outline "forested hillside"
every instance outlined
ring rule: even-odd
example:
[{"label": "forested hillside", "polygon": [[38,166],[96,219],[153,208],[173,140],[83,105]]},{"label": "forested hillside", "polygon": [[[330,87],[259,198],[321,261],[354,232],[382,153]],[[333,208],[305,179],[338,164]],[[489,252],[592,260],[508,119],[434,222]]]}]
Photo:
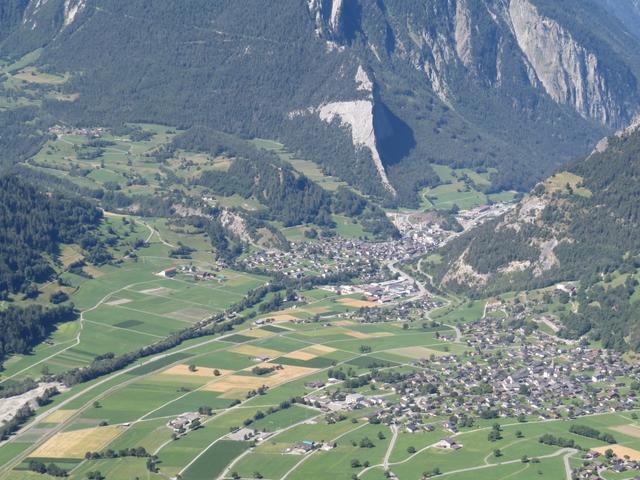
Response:
[{"label": "forested hillside", "polygon": [[[54,121],[74,125],[115,126],[125,122],[151,122],[185,128],[201,125],[247,138],[258,137],[278,140],[300,156],[322,165],[330,174],[391,205],[419,205],[418,191],[441,181],[430,166],[436,164],[494,170],[487,192],[505,189],[527,189],[566,160],[589,150],[596,138],[627,123],[638,110],[638,44],[614,13],[608,13],[594,0],[566,1],[561,9],[548,0],[479,1],[317,0],[272,2],[266,12],[262,1],[121,2],[114,0],[10,0],[0,11],[0,55],[14,74],[26,66],[61,78],[45,101],[16,102],[15,110],[24,120],[0,123],[18,130],[19,136],[0,135],[0,141],[24,157],[26,138],[39,139]],[[3,82],[2,87],[15,96],[15,83]],[[542,22],[551,26],[546,31],[533,28]],[[25,121],[35,107],[37,121]]]},{"label": "forested hillside", "polygon": [[522,200],[512,212],[458,238],[444,249],[442,262],[432,261],[431,266],[442,283],[454,289],[470,289],[481,295],[548,286],[558,282],[575,281],[579,285],[578,296],[580,310],[566,318],[566,334],[574,338],[595,328],[609,346],[620,346],[626,342],[622,338],[632,330],[634,337],[628,340],[635,348],[640,347],[640,328],[636,321],[640,306],[636,300],[637,276],[640,259],[640,130],[611,137],[586,159],[575,162],[568,169],[537,185],[528,197]]},{"label": "forested hillside", "polygon": [[31,284],[43,282],[51,278],[54,272],[52,265],[60,251],[60,244],[80,243],[86,244],[88,250],[99,248],[92,239],[91,233],[98,225],[102,216],[101,212],[83,199],[44,194],[15,176],[5,176],[0,179],[0,267],[0,297],[5,298],[10,294],[27,293]]},{"label": "forested hillside", "polygon": [[46,308],[39,305],[33,305],[25,308],[21,308],[13,306],[0,311],[0,330],[2,334],[0,338],[0,367],[7,356],[14,354],[27,354],[33,346],[45,339],[54,329],[56,324],[74,319],[75,314],[73,305],[68,305]]},{"label": "forested hillside", "polygon": [[243,212],[249,216],[281,222],[285,227],[309,223],[324,227],[335,226],[330,213],[343,213],[352,218],[362,218],[366,230],[374,234],[376,238],[385,239],[396,236],[397,231],[380,208],[361,196],[343,187],[331,194],[281,160],[275,153],[258,148],[247,142],[232,136],[203,127],[195,127],[176,137],[170,146],[161,152],[160,155],[170,155],[177,149],[205,152],[213,156],[224,155],[233,159],[227,170],[221,171],[212,170],[204,172],[195,179],[196,184],[209,188],[213,193],[225,196],[239,195],[244,198],[254,198],[267,208],[266,212],[262,211],[257,213]]}]

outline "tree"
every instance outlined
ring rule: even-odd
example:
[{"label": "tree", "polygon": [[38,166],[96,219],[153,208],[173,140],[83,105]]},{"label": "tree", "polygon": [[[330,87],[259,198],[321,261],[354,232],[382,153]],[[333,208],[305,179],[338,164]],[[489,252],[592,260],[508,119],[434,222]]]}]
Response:
[{"label": "tree", "polygon": [[410,454],[412,454],[416,453],[416,448],[414,446],[410,446],[407,448],[407,452]]},{"label": "tree", "polygon": [[211,416],[213,411],[212,412],[212,408],[208,406],[202,406],[198,408],[198,413],[202,415]]},{"label": "tree", "polygon": [[363,437],[359,443],[359,447],[362,448],[373,448],[374,446],[373,442],[367,437]]},{"label": "tree", "polygon": [[188,370],[191,372],[195,372],[197,369],[196,365],[192,364],[191,363],[188,367]]},{"label": "tree", "polygon": [[357,459],[352,459],[350,464],[352,468],[357,468],[361,467],[361,464],[359,460]]},{"label": "tree", "polygon": [[494,455],[494,457],[501,457],[503,455],[500,449],[494,449],[493,453]]},{"label": "tree", "polygon": [[101,408],[101,405],[99,401],[94,401],[93,404],[93,408]]},{"label": "tree", "polygon": [[213,370],[213,375],[216,376],[220,376],[221,374],[220,370],[216,369]]}]

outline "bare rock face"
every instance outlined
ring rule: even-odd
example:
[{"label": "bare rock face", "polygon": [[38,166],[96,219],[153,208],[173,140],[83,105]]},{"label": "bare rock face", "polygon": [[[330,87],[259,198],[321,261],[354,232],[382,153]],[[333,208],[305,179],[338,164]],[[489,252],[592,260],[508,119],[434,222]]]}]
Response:
[{"label": "bare rock face", "polygon": [[310,12],[314,18],[316,25],[316,34],[320,37],[324,37],[330,40],[341,37],[344,33],[343,28],[344,0],[308,0],[307,4]]},{"label": "bare rock face", "polygon": [[382,183],[389,192],[396,194],[395,190],[388,180],[382,160],[379,153],[376,141],[376,133],[374,127],[374,113],[373,102],[370,100],[354,100],[356,101],[334,102],[322,105],[317,109],[321,120],[330,123],[335,119],[339,119],[341,125],[349,128],[351,132],[352,140],[355,147],[360,148],[366,148],[370,151],[373,161]]},{"label": "bare rock face", "polygon": [[510,0],[509,13],[518,44],[547,93],[558,103],[572,107],[582,116],[606,125],[619,125],[624,118],[620,107],[613,96],[607,80],[599,68],[599,59],[596,54],[578,43],[571,34],[556,21],[541,15],[536,7],[527,0]]},{"label": "bare rock face", "polygon": [[78,13],[84,9],[86,5],[86,0],[65,0],[64,5],[64,25],[67,26],[73,23]]}]

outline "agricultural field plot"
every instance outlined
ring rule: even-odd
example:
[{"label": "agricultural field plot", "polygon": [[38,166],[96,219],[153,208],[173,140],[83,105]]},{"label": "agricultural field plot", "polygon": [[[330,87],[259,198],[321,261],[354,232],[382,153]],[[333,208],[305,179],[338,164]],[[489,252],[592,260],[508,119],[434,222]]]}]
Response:
[{"label": "agricultural field plot", "polygon": [[98,471],[108,479],[126,479],[139,477],[154,480],[165,478],[161,475],[148,472],[146,468],[146,459],[142,458],[133,458],[120,458],[114,459],[94,460],[85,462],[73,472],[72,478],[85,479],[88,473]]},{"label": "agricultural field plot", "polygon": [[72,458],[82,459],[87,451],[99,451],[107,445],[121,432],[122,427],[116,426],[105,426],[103,427],[87,428],[64,432],[57,434],[38,448],[31,454],[30,458],[52,458],[61,459]]},{"label": "agricultural field plot", "polygon": [[[222,283],[192,283],[160,278],[155,273],[173,264],[170,259],[142,257],[136,262],[127,261],[118,266],[105,265],[95,272],[92,279],[81,279],[80,288],[71,295],[71,299],[79,309],[85,310],[82,319],[60,325],[47,342],[36,347],[31,355],[11,357],[4,365],[0,380],[38,375],[45,364],[53,374],[90,363],[96,355],[108,353],[123,354],[149,344],[223,310],[243,298],[244,294],[264,282],[265,278],[231,271],[223,271],[226,281]],[[64,275],[73,282],[75,275]]]},{"label": "agricultural field plot", "polygon": [[[287,479],[321,479],[348,478],[365,470],[364,464],[376,466],[383,462],[393,434],[387,425],[369,423],[366,417],[374,408],[346,411],[346,419],[330,424],[325,419],[326,413],[314,408],[297,405],[270,414],[267,409],[311,392],[342,389],[340,384],[317,388],[308,386],[310,381],[327,382],[329,367],[353,371],[357,375],[369,372],[374,364],[396,373],[411,372],[414,359],[463,352],[466,346],[436,338],[436,330],[451,332],[448,327],[424,331],[418,326],[405,330],[400,323],[364,324],[348,320],[326,327],[319,323],[297,325],[291,329],[276,326],[240,328],[233,333],[147,366],[140,367],[125,377],[134,381],[111,390],[117,382],[107,383],[103,389],[67,405],[46,419],[46,425],[66,425],[64,430],[52,437],[66,446],[57,458],[82,460],[87,444],[78,445],[83,434],[96,428],[114,432],[107,438],[105,434],[96,450],[107,448],[117,449],[141,446],[158,454],[160,475],[197,479],[213,479],[238,458],[226,477],[234,471],[247,478],[258,472],[267,478],[280,478],[289,472]],[[495,420],[478,420],[472,428],[465,428],[453,437],[464,447],[457,451],[432,446],[452,434],[442,429],[443,418],[433,418],[434,432],[410,433],[401,430],[389,455],[389,468],[400,478],[419,478],[422,472],[438,467],[449,479],[498,478],[511,475],[531,479],[565,472],[559,447],[540,444],[539,437],[546,432],[572,439],[586,448],[603,448],[602,442],[568,432],[573,423],[583,424],[614,434],[621,454],[640,452],[640,428],[625,414],[609,414],[581,418],[577,420],[516,423],[514,419],[497,419],[503,424],[502,439],[491,442],[486,435]],[[71,479],[80,478],[96,468],[116,476],[148,478],[144,461],[139,459],[87,460],[74,469]],[[197,411],[205,406],[213,409],[213,415],[202,419],[203,426],[172,441],[168,421],[184,413]],[[117,298],[126,298],[132,302],[109,306],[112,310],[140,302],[172,284],[156,281],[121,292]],[[251,428],[276,433],[250,450],[248,443],[228,439],[230,428],[244,426],[249,419]],[[337,442],[336,449],[300,455],[284,452],[303,440]],[[441,312],[443,317],[483,315],[484,303],[474,302],[451,312]],[[399,398],[378,385],[374,392],[366,385],[348,391],[386,398]],[[383,468],[375,467],[360,475],[364,479],[382,478]],[[32,455],[47,458],[52,439],[39,446]],[[263,395],[247,398],[247,392],[263,385],[271,387]],[[254,367],[283,367],[263,375],[255,374]],[[83,345],[64,353],[84,358]],[[521,456],[540,457],[540,463],[520,463]],[[97,406],[90,405],[98,392],[105,392]],[[362,354],[362,345],[370,347],[371,353]],[[360,446],[366,437],[374,446]],[[501,458],[494,457],[494,449],[501,449]],[[258,411],[268,413],[263,417],[254,417]],[[109,427],[97,427],[98,423],[106,421]],[[80,408],[85,408],[77,417],[71,418]],[[361,466],[351,467],[355,458]]]},{"label": "agricultural field plot", "polygon": [[516,193],[508,191],[487,195],[479,190],[490,184],[489,176],[496,170],[490,169],[484,173],[477,173],[470,169],[454,169],[441,165],[431,165],[444,183],[438,186],[424,189],[421,193],[423,209],[449,210],[455,205],[462,210],[467,210],[477,206],[485,205],[491,201],[512,201]]},{"label": "agricultural field plot", "polygon": [[201,480],[207,478],[214,478],[222,472],[225,466],[247,449],[249,448],[248,442],[224,441],[220,441],[206,450],[203,455],[192,464],[186,470],[182,476],[186,480]]}]

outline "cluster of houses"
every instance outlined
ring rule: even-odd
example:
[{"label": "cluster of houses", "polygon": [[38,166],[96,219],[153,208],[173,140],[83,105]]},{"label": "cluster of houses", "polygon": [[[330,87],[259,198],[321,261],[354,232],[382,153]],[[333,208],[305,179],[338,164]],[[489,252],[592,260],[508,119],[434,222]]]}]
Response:
[{"label": "cluster of houses", "polygon": [[[339,394],[335,396],[328,395],[326,392],[310,393],[303,398],[307,405],[312,406],[326,412],[334,412],[348,410],[354,410],[375,407],[386,407],[391,403],[382,397],[374,396],[367,396],[357,393],[353,393]],[[308,383],[307,388],[319,388],[317,383],[312,386]],[[335,379],[330,379],[330,383],[337,383],[340,381]]]},{"label": "cluster of houses", "polygon": [[261,443],[269,438],[274,434],[271,432],[261,431],[249,428],[239,428],[228,434],[227,436],[230,440],[239,441],[253,441],[257,443]]},{"label": "cluster of houses", "polygon": [[339,292],[344,295],[359,293],[364,295],[367,301],[376,302],[383,304],[391,303],[405,297],[409,296],[418,290],[413,281],[403,277],[398,278],[381,282],[373,282],[368,284],[358,285],[342,285],[339,287],[325,287],[325,288]]},{"label": "cluster of houses", "polygon": [[393,321],[400,322],[428,321],[428,312],[437,308],[441,307],[443,303],[427,294],[413,300],[408,300],[394,304],[387,304],[382,308],[370,308],[350,313],[349,317],[357,320],[361,323],[380,323]]},{"label": "cluster of houses", "polygon": [[201,415],[196,412],[186,412],[171,420],[167,424],[168,427],[172,429],[176,433],[183,433],[194,424],[194,422],[201,420]]},{"label": "cluster of houses", "polygon": [[317,442],[310,440],[304,440],[297,443],[290,447],[287,447],[284,451],[284,453],[302,455],[312,452],[316,450],[329,451],[336,447],[338,445],[336,443],[326,442]]},{"label": "cluster of houses", "polygon": [[56,135],[56,136],[65,135],[84,136],[88,138],[100,138],[104,130],[103,128],[83,128],[60,125],[56,125],[49,128],[49,133]]},{"label": "cluster of houses", "polygon": [[[572,479],[577,480],[605,480],[604,475],[610,476],[611,474],[620,475],[626,472],[640,472],[640,461],[628,458],[620,458],[614,454],[612,455],[604,455],[599,452],[591,451],[583,455],[583,464],[572,470]],[[640,474],[633,477],[624,477],[630,480],[640,480]]]},{"label": "cluster of houses", "polygon": [[173,278],[179,274],[193,277],[193,278],[201,280],[216,280],[221,283],[224,279],[224,277],[214,272],[200,269],[194,265],[181,265],[176,267],[171,267],[161,271],[156,275],[166,278]]},{"label": "cluster of houses", "polygon": [[[398,376],[392,383],[374,379],[379,389],[394,395],[371,396],[338,391],[332,393],[325,391],[323,382],[308,383],[307,388],[315,390],[303,398],[308,405],[329,413],[343,410],[374,409],[367,416],[381,423],[400,426],[409,433],[434,430],[434,422],[442,418],[450,419],[441,424],[443,429],[454,434],[467,418],[534,417],[541,419],[573,418],[578,416],[628,410],[639,406],[640,402],[636,392],[626,387],[629,379],[640,380],[640,367],[629,363],[617,352],[588,348],[575,344],[568,345],[553,337],[537,330],[526,331],[524,327],[514,328],[503,319],[488,317],[460,327],[469,348],[467,353],[438,355],[414,361],[414,370]],[[327,385],[337,384],[340,380],[328,379]]]},{"label": "cluster of houses", "polygon": [[[425,224],[420,227],[413,225],[411,232],[405,232],[400,240],[381,242],[373,242],[362,240],[336,238],[322,239],[312,242],[291,242],[291,249],[285,252],[277,250],[259,251],[252,253],[241,261],[245,268],[280,272],[294,278],[301,278],[310,275],[327,275],[355,270],[363,274],[360,278],[366,281],[376,281],[379,276],[379,268],[381,264],[390,261],[409,259],[419,254],[423,254],[432,250],[444,241],[435,239],[431,236],[427,236],[415,234],[416,230],[437,228],[430,224]],[[449,237],[450,233],[437,235],[439,237]]]},{"label": "cluster of houses", "polygon": [[506,329],[502,320],[486,318],[462,327],[468,345],[472,350],[463,355],[449,355],[416,361],[416,371],[395,384],[384,386],[401,395],[398,403],[387,408],[392,418],[406,416],[408,422],[416,423],[411,414],[417,412],[423,414],[422,418],[457,415],[492,416],[538,416],[541,420],[626,410],[639,406],[638,398],[634,391],[621,392],[627,378],[640,379],[640,367],[625,362],[619,353],[565,344],[536,331],[526,335],[523,329]]}]

